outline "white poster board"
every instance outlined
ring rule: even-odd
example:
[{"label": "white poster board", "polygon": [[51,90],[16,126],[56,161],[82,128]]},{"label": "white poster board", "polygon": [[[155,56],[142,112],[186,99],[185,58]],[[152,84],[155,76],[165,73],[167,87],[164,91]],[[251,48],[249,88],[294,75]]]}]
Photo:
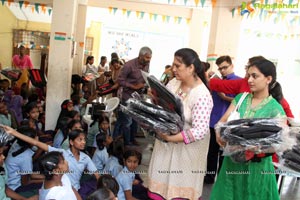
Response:
[{"label": "white poster board", "polygon": [[100,56],[107,56],[108,60],[110,60],[110,53],[114,52],[118,53],[119,57],[124,59],[127,61],[134,58],[138,57],[138,54],[141,47],[146,46],[150,47],[152,50],[152,57],[150,65],[150,73],[159,78],[163,72],[165,66],[169,64],[171,65],[173,61],[175,51],[186,46],[185,41],[183,36],[160,34],[156,33],[146,32],[131,30],[124,30],[124,28],[121,29],[103,26],[101,34],[100,51]]}]

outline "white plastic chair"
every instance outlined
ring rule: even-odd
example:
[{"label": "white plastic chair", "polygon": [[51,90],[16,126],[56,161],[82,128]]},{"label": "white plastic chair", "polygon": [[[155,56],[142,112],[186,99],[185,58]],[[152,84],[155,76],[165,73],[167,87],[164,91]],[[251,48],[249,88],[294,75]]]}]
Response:
[{"label": "white plastic chair", "polygon": [[[106,106],[106,108],[103,112],[108,114],[109,119],[110,123],[110,127],[111,129],[111,124],[112,120],[113,112],[118,106],[120,102],[120,99],[117,97],[114,97],[107,99],[103,102]],[[88,124],[89,127],[92,122],[93,122],[92,117],[89,113],[89,110],[92,106],[92,104],[87,104],[86,108],[85,113],[83,116],[83,121]],[[95,102],[97,102],[97,100],[92,101]]]},{"label": "white plastic chair", "polygon": [[120,102],[120,99],[117,97],[113,97],[108,99],[103,103],[106,105],[106,109],[102,112],[108,113],[109,121],[110,125],[110,129],[112,133],[111,127],[113,112],[118,106]]}]

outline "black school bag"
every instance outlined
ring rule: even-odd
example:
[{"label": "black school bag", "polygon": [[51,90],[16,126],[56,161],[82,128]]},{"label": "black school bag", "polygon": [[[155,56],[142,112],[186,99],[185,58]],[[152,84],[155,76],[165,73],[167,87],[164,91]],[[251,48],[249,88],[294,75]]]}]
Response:
[{"label": "black school bag", "polygon": [[47,83],[47,80],[45,74],[39,69],[30,69],[29,72],[29,77],[31,82],[33,86],[40,88],[45,87]]}]

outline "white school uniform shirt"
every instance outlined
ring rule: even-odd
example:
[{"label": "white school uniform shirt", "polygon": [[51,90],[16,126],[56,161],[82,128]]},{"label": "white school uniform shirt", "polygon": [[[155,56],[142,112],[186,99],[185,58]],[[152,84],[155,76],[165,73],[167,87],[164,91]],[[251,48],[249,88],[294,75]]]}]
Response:
[{"label": "white school uniform shirt", "polygon": [[81,189],[80,188],[80,179],[85,169],[87,169],[91,175],[97,172],[97,169],[90,157],[84,153],[80,151],[79,161],[77,161],[70,149],[67,150],[55,148],[51,146],[48,146],[48,150],[49,152],[56,151],[62,152],[65,159],[66,160],[68,161],[69,169],[69,173],[68,171],[67,175],[69,178],[73,187],[77,190]]},{"label": "white school uniform shirt", "polygon": [[32,174],[33,167],[32,158],[34,152],[29,148],[22,153],[13,158],[12,153],[21,148],[19,144],[18,144],[16,140],[11,147],[6,158],[5,163],[7,169],[6,173],[8,174],[8,178],[7,183],[8,187],[14,190],[21,186],[21,175],[30,174]]},{"label": "white school uniform shirt", "polygon": [[105,146],[103,150],[99,150],[101,149],[97,148],[92,158],[92,160],[94,163],[97,169],[101,174],[107,162],[109,157],[107,150],[107,149]]},{"label": "white school uniform shirt", "polygon": [[114,177],[116,177],[120,172],[121,170],[122,172],[122,167],[119,163],[117,158],[113,156],[111,156],[109,157],[104,169],[104,173],[106,173],[112,175]]},{"label": "white school uniform shirt", "polygon": [[135,174],[127,169],[127,167],[124,167],[122,171],[117,175],[116,179],[119,185],[118,198],[118,200],[126,200],[124,191],[128,191],[128,190],[132,191],[132,188],[133,182],[135,178]]},{"label": "white school uniform shirt", "polygon": [[76,196],[72,188],[71,182],[66,174],[65,173],[62,177],[62,186],[55,186],[49,189],[44,189],[44,183],[39,191],[39,200],[77,200]]}]

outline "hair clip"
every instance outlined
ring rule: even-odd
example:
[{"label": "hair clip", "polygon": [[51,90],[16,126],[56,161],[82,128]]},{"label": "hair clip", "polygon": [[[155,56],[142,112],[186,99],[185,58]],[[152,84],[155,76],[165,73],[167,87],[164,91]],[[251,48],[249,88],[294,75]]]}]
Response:
[{"label": "hair clip", "polygon": [[48,161],[45,163],[51,166],[56,167],[56,164],[50,161]]}]

